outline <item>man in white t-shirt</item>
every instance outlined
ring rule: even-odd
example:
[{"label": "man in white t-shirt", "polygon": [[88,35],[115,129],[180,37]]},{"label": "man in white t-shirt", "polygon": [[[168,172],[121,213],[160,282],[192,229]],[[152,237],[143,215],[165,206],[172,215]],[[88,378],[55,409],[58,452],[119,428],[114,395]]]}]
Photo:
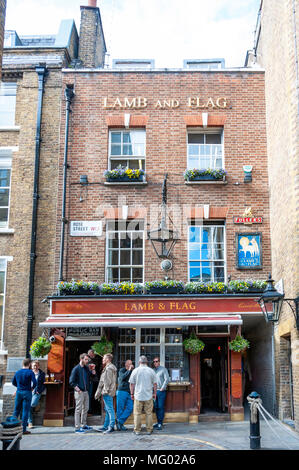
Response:
[{"label": "man in white t-shirt", "polygon": [[139,360],[139,366],[132,373],[129,380],[130,386],[131,399],[134,400],[134,433],[138,436],[141,432],[141,416],[143,409],[146,415],[146,427],[148,436],[153,433],[153,422],[152,418],[153,404],[153,399],[156,400],[157,381],[156,374],[152,369],[148,367],[148,361],[145,356],[141,356]]}]

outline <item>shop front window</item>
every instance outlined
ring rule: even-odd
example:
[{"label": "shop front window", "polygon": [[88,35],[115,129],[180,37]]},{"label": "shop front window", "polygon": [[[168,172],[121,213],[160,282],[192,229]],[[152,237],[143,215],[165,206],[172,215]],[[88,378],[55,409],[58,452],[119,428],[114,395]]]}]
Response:
[{"label": "shop front window", "polygon": [[182,328],[143,328],[125,329],[119,328],[118,367],[124,367],[125,360],[131,359],[136,367],[138,366],[139,356],[144,355],[148,358],[148,366],[152,367],[154,358],[159,356],[161,365],[166,367],[171,377],[171,369],[180,369],[182,379],[187,379],[186,374],[187,367],[186,364],[186,357],[183,348],[183,337]]}]

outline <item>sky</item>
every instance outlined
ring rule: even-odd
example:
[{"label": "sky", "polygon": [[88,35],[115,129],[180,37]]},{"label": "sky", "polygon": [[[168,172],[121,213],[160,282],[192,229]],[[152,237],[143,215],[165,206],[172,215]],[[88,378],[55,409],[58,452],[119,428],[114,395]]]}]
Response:
[{"label": "sky", "polygon": [[[226,67],[243,67],[247,50],[252,49],[255,29],[260,0],[98,0],[109,57],[109,64],[114,59],[155,59],[155,67],[181,68],[185,59],[224,58]],[[87,5],[89,0],[7,0],[6,29],[16,30],[19,35],[57,34],[61,19],[74,19],[79,33],[80,25],[80,5]]]}]

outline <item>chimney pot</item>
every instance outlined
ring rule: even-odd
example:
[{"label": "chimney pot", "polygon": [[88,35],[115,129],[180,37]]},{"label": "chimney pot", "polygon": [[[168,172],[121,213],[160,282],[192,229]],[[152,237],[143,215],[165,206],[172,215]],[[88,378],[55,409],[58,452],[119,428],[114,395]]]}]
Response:
[{"label": "chimney pot", "polygon": [[97,6],[97,0],[88,0],[88,5],[89,7],[93,7],[96,8]]}]

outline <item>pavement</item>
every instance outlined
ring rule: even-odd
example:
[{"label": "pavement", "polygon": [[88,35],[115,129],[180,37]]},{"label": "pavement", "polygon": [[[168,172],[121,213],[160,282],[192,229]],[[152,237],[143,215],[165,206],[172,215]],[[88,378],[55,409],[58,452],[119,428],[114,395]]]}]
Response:
[{"label": "pavement", "polygon": [[[129,424],[127,432],[116,432],[106,435],[92,430],[82,434],[75,433],[73,427],[34,427],[31,431],[31,435],[23,435],[20,445],[21,450],[126,450],[145,450],[150,452],[158,450],[184,450],[188,451],[197,450],[250,450],[250,443],[249,439],[250,427],[249,420],[239,422],[202,422],[197,424],[179,423],[167,423],[161,431],[154,431],[152,435],[146,435],[144,427],[140,436],[133,435],[133,426]],[[260,424],[261,434],[261,448],[267,450],[299,450],[299,434],[288,426],[282,423],[283,428],[276,423],[271,423],[272,429],[270,429],[265,421],[261,420]]]}]

